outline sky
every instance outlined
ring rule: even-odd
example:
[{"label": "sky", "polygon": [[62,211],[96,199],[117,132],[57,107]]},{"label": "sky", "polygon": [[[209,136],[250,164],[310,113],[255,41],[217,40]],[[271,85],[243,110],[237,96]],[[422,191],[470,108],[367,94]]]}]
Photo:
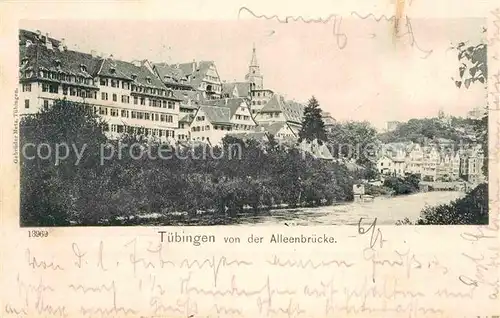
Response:
[{"label": "sky", "polygon": [[468,89],[456,87],[452,78],[458,76],[457,52],[449,49],[451,45],[463,41],[471,45],[480,43],[485,20],[480,18],[438,19],[410,19],[412,33],[407,32],[408,28],[402,28],[399,39],[394,40],[392,24],[383,20],[378,22],[371,18],[364,19],[352,16],[342,19],[340,26],[337,21],[336,33],[345,34],[346,46],[340,47],[334,34],[334,22],[320,23],[291,22],[287,23],[260,19],[207,21],[125,20],[21,20],[20,28],[47,33],[58,39],[64,38],[69,48],[86,52],[93,50],[125,60],[148,59],[154,62],[190,62],[194,60],[214,60],[221,79],[229,82],[234,80],[243,81],[248,68],[254,43],[266,87],[283,94],[289,99],[305,102],[313,95],[317,98],[322,109],[338,120],[366,120],[381,129],[387,121],[405,121],[412,118],[435,117],[440,109],[449,115],[463,116],[472,108],[485,106],[486,89],[479,82]]}]

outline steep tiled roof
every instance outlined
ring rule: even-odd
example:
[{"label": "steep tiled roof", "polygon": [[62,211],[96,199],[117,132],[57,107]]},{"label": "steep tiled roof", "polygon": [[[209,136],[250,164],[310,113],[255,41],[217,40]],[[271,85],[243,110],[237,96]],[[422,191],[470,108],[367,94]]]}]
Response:
[{"label": "steep tiled roof", "polygon": [[165,87],[161,80],[145,66],[146,61],[135,62],[138,64],[114,59],[112,58],[108,58],[103,61],[102,66],[98,74],[104,76],[122,78],[127,79],[134,80],[135,84],[151,87],[165,89]]},{"label": "steep tiled roof", "polygon": [[206,116],[209,122],[213,124],[231,124],[230,119],[231,118],[230,113],[230,109],[226,107],[212,106],[200,106],[199,110],[203,112]]},{"label": "steep tiled roof", "polygon": [[[182,63],[178,64],[178,67],[182,73],[182,76],[188,78],[188,81],[191,86],[196,87],[202,82],[207,72],[211,66],[215,64],[213,61],[201,61],[197,62]],[[194,63],[194,68],[193,66]]]},{"label": "steep tiled roof", "polygon": [[179,99],[183,102],[186,103],[190,100],[193,105],[196,104],[200,104],[204,102],[205,100],[202,93],[198,91],[174,91],[174,96]]},{"label": "steep tiled roof", "polygon": [[193,88],[192,86],[186,83],[181,81],[181,79],[186,77],[183,71],[175,65],[169,65],[165,63],[155,63],[154,68],[160,78],[164,83],[169,84],[173,84],[177,86],[184,87],[180,89],[192,90]]},{"label": "steep tiled roof", "polygon": [[288,101],[284,104],[284,108],[282,110],[284,114],[287,121],[291,121],[294,122],[301,123],[303,118],[304,112],[304,105],[294,101]]},{"label": "steep tiled roof", "polygon": [[236,97],[248,97],[250,93],[250,83],[248,82],[232,82],[230,83],[223,83],[222,86],[222,93],[223,95],[227,94],[231,97],[233,97],[233,93],[236,87],[236,89],[238,96]]},{"label": "steep tiled roof", "polygon": [[275,94],[269,101],[261,110],[260,113],[271,112],[282,112],[286,120],[292,122],[301,123],[303,118],[304,110],[304,105],[294,101],[285,101],[283,97],[277,94]]},{"label": "steep tiled roof", "polygon": [[[41,42],[44,43],[46,38],[46,34],[40,33],[40,35],[37,34],[37,32],[30,31],[28,30],[20,29],[19,34],[19,45],[25,46],[27,41],[31,41],[33,43]],[[60,42],[60,41],[57,40],[53,38],[49,37],[49,41],[52,42],[53,48],[57,48]]]},{"label": "steep tiled roof", "polygon": [[264,113],[265,112],[277,112],[281,111],[284,103],[285,102],[283,97],[277,94],[276,94],[271,97],[271,98],[261,110],[260,112]]},{"label": "steep tiled roof", "polygon": [[230,109],[230,116],[232,117],[236,112],[242,103],[247,103],[245,99],[243,98],[222,98],[224,99],[219,99],[207,101],[206,104],[222,107],[226,107],[226,108]]},{"label": "steep tiled roof", "polygon": [[184,76],[185,76],[181,70],[180,69],[165,63],[154,63],[154,67],[160,77],[160,78],[164,79],[166,77],[174,79],[174,80],[179,79]]},{"label": "steep tiled roof", "polygon": [[[33,39],[34,43],[26,47],[26,40],[30,37],[25,37],[20,46],[20,54],[21,70],[25,70],[31,68],[34,72],[34,77],[38,76],[38,70],[48,70],[73,75],[77,75],[89,78],[94,76],[97,72],[101,63],[100,59],[89,54],[70,50],[64,50],[60,51],[57,46],[52,49],[47,48],[44,42]],[[32,34],[28,32],[22,32],[19,34]],[[24,35],[19,35],[22,40]]]}]

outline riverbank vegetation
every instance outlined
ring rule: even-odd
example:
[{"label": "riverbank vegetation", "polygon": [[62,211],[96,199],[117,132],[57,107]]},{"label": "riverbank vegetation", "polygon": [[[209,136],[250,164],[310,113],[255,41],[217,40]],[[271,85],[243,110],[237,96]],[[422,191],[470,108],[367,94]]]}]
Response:
[{"label": "riverbank vegetation", "polygon": [[485,225],[489,223],[488,210],[488,185],[484,183],[478,186],[463,198],[455,200],[449,204],[445,204],[433,207],[427,207],[423,210],[419,219],[413,222],[407,218],[396,223],[399,225],[479,225]]},{"label": "riverbank vegetation", "polygon": [[415,193],[419,191],[419,187],[420,177],[415,174],[411,174],[404,177],[399,177],[393,176],[389,177],[384,180],[383,186],[392,190],[394,195],[405,195]]}]

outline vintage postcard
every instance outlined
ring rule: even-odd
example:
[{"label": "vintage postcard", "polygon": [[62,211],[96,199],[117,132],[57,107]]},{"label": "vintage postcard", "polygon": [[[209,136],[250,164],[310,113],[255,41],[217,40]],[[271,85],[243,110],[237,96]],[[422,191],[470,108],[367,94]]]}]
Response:
[{"label": "vintage postcard", "polygon": [[90,2],[0,3],[2,132],[1,263],[2,294],[0,306],[1,317],[496,317],[500,316],[498,142],[500,9],[488,4],[396,0],[386,3],[353,1],[296,3],[285,2],[245,4],[240,1]]}]

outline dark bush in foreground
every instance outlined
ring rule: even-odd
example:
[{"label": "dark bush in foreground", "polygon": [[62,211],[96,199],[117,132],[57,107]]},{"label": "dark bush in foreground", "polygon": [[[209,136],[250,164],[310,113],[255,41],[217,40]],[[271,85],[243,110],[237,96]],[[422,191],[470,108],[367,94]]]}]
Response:
[{"label": "dark bush in foreground", "polygon": [[478,186],[464,197],[465,198],[458,199],[449,204],[440,205],[435,207],[428,207],[423,210],[419,219],[414,223],[407,219],[397,222],[398,225],[412,225],[410,224],[422,225],[485,225],[489,223],[488,206],[488,185],[484,183]]}]

